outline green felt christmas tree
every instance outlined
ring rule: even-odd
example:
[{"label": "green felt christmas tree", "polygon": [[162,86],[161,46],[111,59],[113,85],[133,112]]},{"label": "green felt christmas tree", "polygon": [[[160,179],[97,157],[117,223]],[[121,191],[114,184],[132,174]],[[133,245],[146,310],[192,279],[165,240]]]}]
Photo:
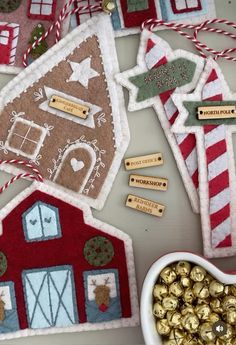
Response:
[{"label": "green felt christmas tree", "polygon": [[[36,59],[46,52],[48,48],[47,42],[44,39],[43,41],[39,43],[36,47],[33,48],[30,54],[33,59]],[[43,25],[40,22],[33,30],[31,34],[31,38],[29,42],[31,45],[45,33],[45,29]]]},{"label": "green felt christmas tree", "polygon": [[0,0],[0,12],[5,13],[9,13],[14,11],[19,7],[22,2],[22,0]]}]

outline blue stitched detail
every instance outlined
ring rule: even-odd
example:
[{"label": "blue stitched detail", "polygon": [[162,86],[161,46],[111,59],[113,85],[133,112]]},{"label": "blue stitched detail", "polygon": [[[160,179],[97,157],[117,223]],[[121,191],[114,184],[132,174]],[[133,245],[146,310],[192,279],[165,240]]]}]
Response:
[{"label": "blue stitched detail", "polygon": [[[83,273],[85,293],[86,305],[85,304],[87,319],[88,322],[95,323],[114,320],[122,317],[122,313],[120,301],[119,281],[117,269],[109,269],[105,270],[98,270],[86,271]],[[96,281],[98,286],[104,284],[105,286],[107,278],[108,280],[107,286],[110,287],[110,299],[106,309],[104,310],[101,305],[99,306],[96,301],[95,293],[91,294],[96,289],[95,285],[91,287],[91,280],[95,284]],[[114,277],[113,282],[110,278],[109,282],[109,277]]]},{"label": "blue stitched detail", "polygon": [[62,237],[59,216],[59,212],[58,208],[48,204],[38,201],[30,208],[22,214],[22,219],[25,238],[27,242],[48,240],[58,238]]},{"label": "blue stitched detail", "polygon": [[116,0],[115,1],[116,6],[114,12],[113,10],[111,18],[112,22],[113,28],[115,30],[120,30],[121,28],[121,23],[118,9]]},{"label": "blue stitched detail", "polygon": [[207,0],[202,0],[202,10],[200,10],[189,12],[176,14],[174,13],[173,12],[170,0],[160,0],[160,4],[162,15],[162,19],[166,21],[168,21],[192,18],[193,17],[200,16],[204,15],[208,13],[208,5],[206,1]]},{"label": "blue stitched detail", "polygon": [[6,292],[4,293],[5,292],[1,288],[5,289],[9,289],[10,299],[10,305],[5,304],[5,309],[4,311],[5,315],[4,319],[0,324],[0,334],[4,333],[13,332],[19,330],[19,324],[18,315],[17,311],[15,294],[14,283],[10,281],[6,282],[1,282],[0,285],[0,291],[2,290],[3,294],[2,298],[4,302],[4,296]]},{"label": "blue stitched detail", "polygon": [[67,266],[59,266],[47,268],[28,270],[23,271],[22,276],[24,291],[28,322],[29,328],[67,327],[75,324],[79,322],[78,318],[76,297],[74,279],[72,266],[65,265]]}]

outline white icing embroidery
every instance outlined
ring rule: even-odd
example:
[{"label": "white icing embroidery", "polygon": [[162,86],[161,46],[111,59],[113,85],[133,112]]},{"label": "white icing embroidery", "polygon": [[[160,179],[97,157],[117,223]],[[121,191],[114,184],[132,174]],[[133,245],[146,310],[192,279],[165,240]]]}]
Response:
[{"label": "white icing embroidery", "polygon": [[43,92],[42,88],[39,88],[38,92],[34,92],[35,99],[33,100],[36,102],[40,100],[41,99],[43,99],[44,95],[43,97]]},{"label": "white icing embroidery", "polygon": [[38,154],[36,158],[29,161],[31,163],[33,163],[38,166],[40,165],[40,162],[38,162],[42,159],[42,155],[40,153],[39,156]]},{"label": "white icing embroidery", "polygon": [[88,89],[88,87],[90,79],[94,78],[99,76],[99,73],[91,67],[91,57],[89,57],[78,63],[68,60],[69,63],[73,72],[70,77],[67,81],[68,82],[76,81],[80,83],[81,85],[87,89]]},{"label": "white icing embroidery", "polygon": [[54,129],[54,126],[50,125],[49,126],[46,122],[44,125],[44,126],[47,132],[47,136],[51,137],[50,136],[50,132]]},{"label": "white icing embroidery", "polygon": [[4,141],[0,141],[0,151],[3,151],[5,153],[3,154],[8,154],[8,151],[5,146],[3,142]]},{"label": "white icing embroidery", "polygon": [[17,113],[16,111],[12,111],[11,116],[12,114],[12,119],[11,117],[10,122],[13,122],[11,123],[15,122],[15,121],[17,118],[25,115],[25,112],[21,112]]},{"label": "white icing embroidery", "polygon": [[105,113],[101,113],[98,117],[97,120],[97,124],[99,128],[100,126],[101,128],[102,124],[107,122],[105,117]]},{"label": "white icing embroidery", "polygon": [[[94,115],[98,114],[97,113],[102,111],[102,108],[94,104],[89,103],[75,97],[66,94],[57,90],[44,86],[44,89],[47,99],[40,104],[39,107],[42,110],[58,116],[60,117],[68,120],[68,119],[72,121],[91,128],[95,128],[94,119]],[[80,119],[79,117],[72,115],[66,113],[57,109],[55,109],[49,106],[49,102],[51,98],[53,95],[62,97],[66,99],[82,105],[88,106],[90,110],[87,119]]]}]

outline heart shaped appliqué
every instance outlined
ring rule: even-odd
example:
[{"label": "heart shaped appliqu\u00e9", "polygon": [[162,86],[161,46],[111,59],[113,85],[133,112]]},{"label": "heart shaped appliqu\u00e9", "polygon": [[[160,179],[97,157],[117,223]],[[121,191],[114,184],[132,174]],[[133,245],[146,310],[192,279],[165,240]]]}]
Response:
[{"label": "heart shaped appliqu\u00e9", "polygon": [[82,161],[77,160],[76,158],[72,158],[70,162],[72,167],[73,171],[76,172],[82,169],[83,169],[84,165],[84,162]]}]

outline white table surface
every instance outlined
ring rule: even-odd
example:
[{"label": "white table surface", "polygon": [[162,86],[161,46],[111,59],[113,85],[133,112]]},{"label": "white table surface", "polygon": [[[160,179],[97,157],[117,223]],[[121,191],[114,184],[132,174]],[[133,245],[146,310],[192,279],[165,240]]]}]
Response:
[{"label": "white table surface", "polygon": [[[102,211],[93,211],[94,216],[121,229],[129,234],[133,240],[137,276],[138,290],[140,295],[143,280],[149,267],[155,259],[163,254],[173,251],[188,250],[202,255],[202,242],[200,222],[200,217],[192,212],[183,184],[170,149],[156,115],[152,109],[147,109],[127,114],[131,132],[131,142],[126,157],[151,153],[159,151],[163,153],[165,161],[164,166],[138,170],[141,173],[165,177],[169,179],[169,190],[165,192],[156,192],[128,187],[128,181],[129,173],[121,166],[111,192]],[[141,327],[105,331],[89,332],[32,337],[0,342],[5,345],[51,345],[108,344],[119,345],[144,344]],[[125,207],[125,200],[128,193],[132,193],[155,200],[166,205],[167,209],[162,219],[140,213]],[[139,44],[139,35],[116,39],[117,48],[121,71],[131,68],[136,64],[136,56]],[[216,4],[218,17],[236,21],[236,0],[215,0]],[[173,48],[181,48],[193,51],[192,45],[177,34],[169,31],[157,33],[169,42]],[[232,90],[236,91],[236,62],[220,61],[220,65]],[[0,207],[2,207],[30,183],[21,180],[0,196]],[[214,34],[209,37],[204,34],[204,40],[213,47],[219,48],[233,46],[231,39],[221,38]],[[229,258],[212,260],[218,267],[224,270],[236,270],[236,257]],[[0,75],[0,89],[14,76]],[[2,184],[9,179],[10,175],[0,172],[0,183]],[[127,105],[128,94],[125,90],[126,103]]]}]

